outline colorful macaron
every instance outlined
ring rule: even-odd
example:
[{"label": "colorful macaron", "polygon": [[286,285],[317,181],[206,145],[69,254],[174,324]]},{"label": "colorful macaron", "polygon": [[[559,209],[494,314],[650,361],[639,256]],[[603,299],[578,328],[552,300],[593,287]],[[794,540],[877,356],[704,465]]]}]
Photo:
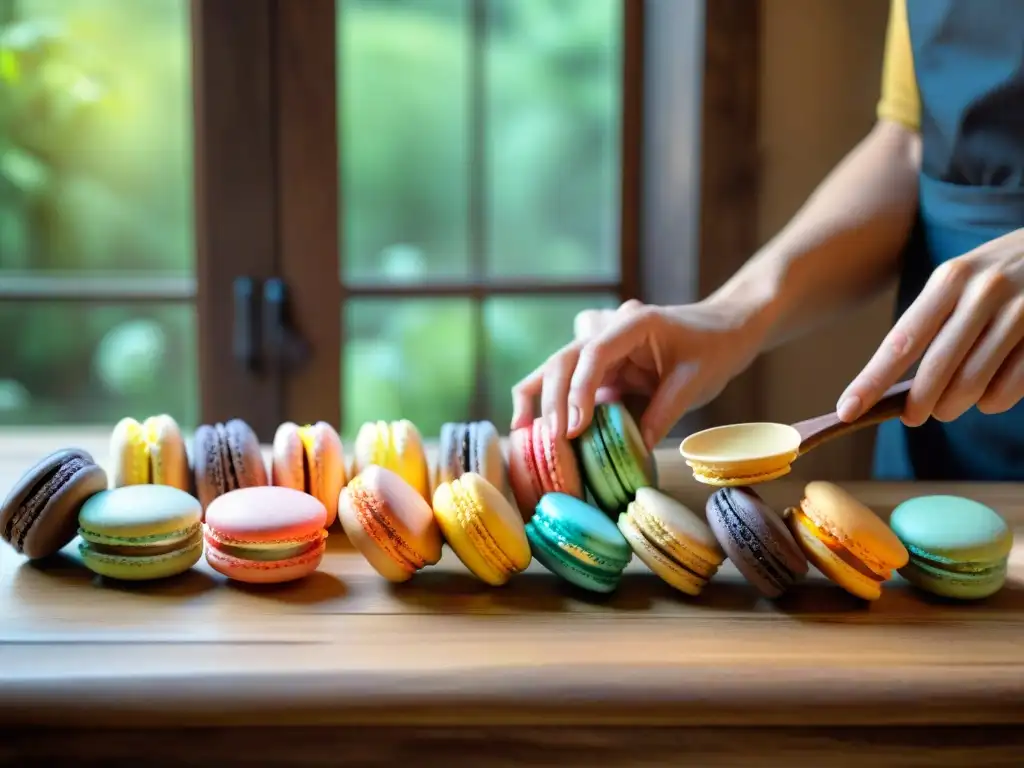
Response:
[{"label": "colorful macaron", "polygon": [[187,492],[191,489],[191,477],[185,441],[178,424],[171,416],[164,414],[150,417],[141,423],[130,417],[123,418],[115,425],[110,438],[110,450],[113,488],[139,484],[153,484],[168,485]]},{"label": "colorful macaron", "polygon": [[1007,578],[1008,560],[1013,544],[1013,533],[1004,519],[994,510],[974,500],[950,495],[934,495],[910,499],[897,506],[891,516],[889,525],[909,552],[909,563],[898,571],[906,580],[923,590],[944,597],[965,600],[981,599],[993,595],[1003,587]]},{"label": "colorful macaron", "polygon": [[206,510],[204,529],[207,561],[212,568],[233,580],[248,583],[282,583],[304,578],[318,569],[325,552],[328,533],[326,529],[327,511],[323,504],[311,495],[291,488],[267,486],[242,488],[217,497]]},{"label": "colorful macaron", "polygon": [[376,571],[391,582],[406,582],[418,571],[439,561],[442,553],[442,535],[430,504],[426,502],[420,492],[396,473],[373,463],[353,478],[341,493],[338,516],[349,539]]},{"label": "colorful macaron", "polygon": [[766,597],[776,599],[807,574],[809,568],[807,559],[780,515],[767,504],[751,487],[726,487],[718,490],[709,497],[706,508],[706,516],[712,530],[726,554],[747,581]]},{"label": "colorful macaron", "polygon": [[31,467],[12,488],[0,509],[0,535],[18,553],[32,559],[41,559],[53,555],[73,540],[78,529],[78,514],[86,500],[107,488],[108,478],[104,470],[96,464],[88,452],[76,449],[67,449],[54,452]]},{"label": "colorful macaron", "polygon": [[126,486],[101,492],[89,498],[82,507],[78,517],[80,542],[79,551],[83,564],[94,573],[116,580],[135,581],[159,579],[178,575],[190,569],[202,556],[201,509],[198,500],[184,491],[170,486],[149,484]]},{"label": "colorful macaron", "polygon": [[599,507],[609,514],[616,516],[627,507],[639,488],[656,486],[656,480],[653,460],[631,415],[621,403],[602,403],[595,407],[592,421],[575,442],[580,457],[584,480]]},{"label": "colorful macaron", "polygon": [[196,494],[204,510],[219,496],[238,489],[268,485],[267,471],[257,437],[249,425],[241,419],[234,419],[227,422],[199,426],[194,435],[192,456]]},{"label": "colorful macaron", "polygon": [[468,472],[479,474],[503,494],[507,492],[506,470],[498,432],[494,424],[487,420],[467,423],[453,422],[442,424],[439,437],[437,467],[437,486],[449,482]]},{"label": "colorful macaron", "polygon": [[577,458],[568,439],[563,436],[555,436],[547,420],[539,417],[530,425],[513,431],[509,438],[509,478],[515,500],[523,520],[529,520],[542,496],[547,493],[561,493],[582,499],[585,493]]},{"label": "colorful macaron", "polygon": [[892,577],[892,572],[905,566],[910,558],[907,550],[887,524],[871,510],[839,486],[822,480],[807,484],[799,507],[787,510],[786,518],[790,529],[808,558],[823,574],[855,596],[871,601],[881,597],[882,585]]},{"label": "colorful macaron", "polygon": [[371,465],[379,466],[397,474],[419,493],[429,507],[431,499],[429,468],[421,435],[413,423],[405,419],[394,421],[378,421],[363,423],[357,434],[354,447],[355,459],[355,474],[360,473]]},{"label": "colorful macaron", "polygon": [[433,503],[434,515],[449,546],[472,573],[485,582],[494,586],[505,584],[512,576],[526,569],[532,558],[522,518],[503,494],[482,476],[473,472],[467,472],[455,479],[442,483],[435,492]]},{"label": "colorful macaron", "polygon": [[326,527],[330,527],[336,519],[338,500],[341,490],[347,482],[345,457],[341,440],[336,431],[331,425],[321,421],[311,425],[299,426],[291,422],[282,423],[276,431],[272,447],[271,485],[294,489],[310,494],[324,505],[327,512]]},{"label": "colorful macaron", "polygon": [[533,555],[546,569],[580,588],[599,593],[609,593],[615,590],[620,582],[622,573],[632,556],[630,545],[616,526],[606,514],[575,497],[562,493],[550,493],[543,496],[525,528]]},{"label": "colorful macaron", "polygon": [[657,575],[675,589],[692,596],[699,595],[708,581],[716,574],[725,556],[713,533],[704,520],[678,501],[653,488],[645,487],[638,490],[634,499],[618,518],[618,527],[637,556]]}]

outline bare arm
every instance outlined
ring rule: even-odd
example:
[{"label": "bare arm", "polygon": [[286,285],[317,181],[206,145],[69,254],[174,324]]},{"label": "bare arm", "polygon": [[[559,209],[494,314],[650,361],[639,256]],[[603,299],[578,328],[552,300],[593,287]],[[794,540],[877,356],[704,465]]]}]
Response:
[{"label": "bare arm", "polygon": [[815,327],[874,296],[896,276],[901,249],[912,229],[917,203],[920,136],[897,123],[882,120],[823,181],[789,224],[707,300],[707,304],[741,312],[740,322],[758,331],[765,351]]}]

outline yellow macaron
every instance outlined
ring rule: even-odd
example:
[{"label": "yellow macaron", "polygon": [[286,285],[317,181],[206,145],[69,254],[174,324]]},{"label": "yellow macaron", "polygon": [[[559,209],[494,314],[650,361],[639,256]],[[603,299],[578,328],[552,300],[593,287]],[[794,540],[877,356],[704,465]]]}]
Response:
[{"label": "yellow macaron", "polygon": [[882,585],[892,577],[892,572],[906,565],[909,558],[908,551],[887,524],[870,509],[836,484],[816,480],[807,485],[799,507],[787,509],[786,516],[790,530],[810,561],[828,578],[855,596],[871,601],[881,597]]},{"label": "yellow macaron", "polygon": [[188,492],[190,488],[190,472],[186,448],[179,425],[171,416],[164,414],[150,417],[141,423],[130,417],[122,418],[111,432],[110,445],[113,487],[147,484],[166,485]]},{"label": "yellow macaron", "polygon": [[433,500],[434,515],[449,546],[472,573],[485,582],[494,586],[505,584],[512,576],[526,569],[531,561],[532,557],[522,518],[500,491],[476,473],[465,473],[459,478],[441,484],[435,492]]},{"label": "yellow macaron", "polygon": [[429,469],[422,438],[417,428],[412,422],[403,419],[395,421],[373,421],[364,423],[357,434],[354,447],[355,461],[355,474],[362,472],[367,466],[375,465],[394,472],[420,493],[429,504],[431,498]]}]

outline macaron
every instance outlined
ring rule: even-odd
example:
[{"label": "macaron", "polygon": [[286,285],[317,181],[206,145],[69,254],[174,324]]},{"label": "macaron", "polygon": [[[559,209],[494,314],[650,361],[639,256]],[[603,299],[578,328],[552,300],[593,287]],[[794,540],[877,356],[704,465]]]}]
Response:
[{"label": "macaron", "polygon": [[191,477],[185,441],[177,422],[167,414],[148,417],[141,423],[130,417],[123,418],[115,425],[110,438],[110,448],[113,488],[139,484],[155,484],[168,485],[187,492],[191,489]]},{"label": "macaron", "polygon": [[116,580],[136,581],[166,578],[186,572],[200,559],[203,549],[200,523],[202,511],[198,500],[184,491],[170,486],[149,484],[127,486],[103,491],[89,498],[82,507],[78,517],[80,541],[79,550],[83,564],[94,573]]},{"label": "macaron", "polygon": [[232,580],[248,583],[281,583],[301,579],[318,570],[325,552],[328,533],[326,529],[327,511],[323,504],[311,495],[291,488],[267,486],[237,489],[218,497],[207,507],[204,525],[207,561],[212,568]]},{"label": "macaron", "polygon": [[562,493],[548,493],[542,497],[526,526],[526,531],[533,555],[546,569],[576,586],[596,593],[609,593],[615,590],[620,582],[623,571],[633,557],[630,545],[611,519],[601,511],[573,496]]},{"label": "macaron", "polygon": [[807,574],[809,567],[806,557],[780,515],[766,503],[751,487],[724,487],[713,493],[707,501],[706,517],[715,536],[729,558],[747,581],[766,597],[776,599]]},{"label": "macaron", "polygon": [[455,553],[471,572],[485,582],[494,586],[503,585],[514,575],[526,569],[531,562],[532,556],[522,518],[502,493],[482,476],[473,472],[467,472],[455,479],[442,483],[435,492],[433,500],[434,514],[444,538]]},{"label": "macaron", "polygon": [[873,601],[881,597],[882,585],[892,577],[892,572],[905,566],[910,558],[907,550],[887,524],[870,509],[836,484],[815,480],[807,485],[799,507],[787,510],[787,524],[809,560],[827,577],[852,594],[865,600]]},{"label": "macaron", "polygon": [[376,571],[391,582],[406,582],[418,571],[439,561],[442,553],[442,536],[431,505],[426,502],[418,489],[412,486],[398,474],[379,465],[370,465],[349,482],[341,494],[339,504],[339,518],[349,539]]},{"label": "macaron", "polygon": [[27,470],[9,492],[0,510],[0,535],[15,551],[32,559],[40,559],[53,555],[73,540],[76,534],[80,509],[87,499],[107,488],[108,478],[104,470],[96,464],[88,452],[77,449],[66,449],[52,453]]},{"label": "macaron", "polygon": [[329,528],[336,519],[339,494],[347,481],[347,472],[342,442],[336,430],[327,423],[321,421],[311,425],[299,426],[291,422],[282,423],[276,431],[272,447],[271,484],[302,491],[313,496],[325,506],[327,515],[325,527]]},{"label": "macaron", "polygon": [[595,406],[593,419],[586,429],[575,441],[581,460],[584,480],[599,507],[609,514],[616,516],[627,507],[639,488],[656,486],[656,480],[653,460],[631,415],[621,403],[603,403]]},{"label": "macaron", "polygon": [[487,420],[467,423],[451,422],[442,425],[439,438],[437,485],[449,482],[468,472],[479,474],[504,495],[507,491],[506,471],[498,432],[493,423]]},{"label": "macaron", "polygon": [[360,473],[371,465],[376,465],[389,470],[400,476],[421,495],[429,509],[431,497],[429,470],[422,437],[413,423],[405,419],[391,422],[377,421],[364,423],[358,431],[355,442],[355,474]]},{"label": "macaron", "polygon": [[547,493],[563,493],[583,500],[585,491],[577,457],[568,439],[563,436],[556,436],[545,418],[538,417],[529,425],[513,431],[509,438],[509,478],[515,500],[524,520],[529,520],[542,496]]},{"label": "macaron", "polygon": [[896,506],[890,518],[890,526],[909,553],[909,563],[898,571],[906,580],[923,590],[944,597],[965,600],[981,599],[993,595],[1003,587],[1007,578],[1008,560],[1013,544],[1013,533],[1005,520],[991,508],[974,500],[950,495],[931,495],[911,499]]},{"label": "macaron", "polygon": [[675,589],[692,596],[699,595],[708,581],[716,574],[725,556],[713,533],[705,521],[680,502],[653,488],[645,487],[638,490],[634,499],[618,519],[618,528],[629,543],[634,553],[657,575]]},{"label": "macaron", "polygon": [[257,437],[249,425],[241,419],[232,419],[227,422],[200,426],[194,434],[193,453],[193,464],[196,492],[204,510],[219,496],[237,489],[268,485],[267,471]]}]

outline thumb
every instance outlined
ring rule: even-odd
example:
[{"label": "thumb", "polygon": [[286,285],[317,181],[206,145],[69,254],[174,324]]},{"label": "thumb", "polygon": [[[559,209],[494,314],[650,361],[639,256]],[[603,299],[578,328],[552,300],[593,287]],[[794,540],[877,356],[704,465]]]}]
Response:
[{"label": "thumb", "polygon": [[641,419],[641,431],[646,445],[650,450],[663,439],[691,405],[698,390],[699,380],[698,376],[699,366],[695,362],[678,365],[661,381]]}]

